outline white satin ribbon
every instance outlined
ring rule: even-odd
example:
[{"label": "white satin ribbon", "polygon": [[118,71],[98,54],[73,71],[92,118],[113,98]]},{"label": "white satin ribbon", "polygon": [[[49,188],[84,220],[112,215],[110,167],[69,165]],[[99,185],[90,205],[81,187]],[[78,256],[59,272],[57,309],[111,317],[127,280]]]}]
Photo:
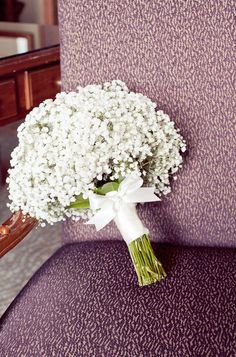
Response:
[{"label": "white satin ribbon", "polygon": [[115,222],[123,237],[127,244],[141,236],[148,233],[148,231],[139,218],[136,211],[136,203],[153,202],[161,200],[154,194],[154,187],[140,187],[144,184],[141,177],[127,176],[120,184],[118,190],[109,192],[104,196],[93,193],[89,196],[90,206],[92,210],[98,210],[90,220],[85,224],[95,224],[97,231],[101,230],[105,226],[114,219]]}]

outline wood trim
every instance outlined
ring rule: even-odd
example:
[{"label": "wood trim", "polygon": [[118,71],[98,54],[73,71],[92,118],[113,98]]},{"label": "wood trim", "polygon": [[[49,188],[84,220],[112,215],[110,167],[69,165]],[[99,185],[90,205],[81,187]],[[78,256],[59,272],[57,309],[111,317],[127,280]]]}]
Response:
[{"label": "wood trim", "polygon": [[9,75],[9,73],[14,73],[39,66],[47,64],[53,62],[59,62],[60,58],[60,52],[59,45],[56,45],[45,49],[41,49],[33,51],[27,53],[9,57],[4,59],[0,60],[0,76]]},{"label": "wood trim", "polygon": [[26,110],[30,110],[32,101],[30,89],[29,74],[28,70],[27,72],[26,70],[24,73],[24,81],[25,97],[25,104]]},{"label": "wood trim", "polygon": [[0,258],[19,243],[37,224],[37,220],[28,216],[24,217],[21,211],[17,211],[19,212],[14,213],[8,220],[4,222],[4,224],[0,226]]}]

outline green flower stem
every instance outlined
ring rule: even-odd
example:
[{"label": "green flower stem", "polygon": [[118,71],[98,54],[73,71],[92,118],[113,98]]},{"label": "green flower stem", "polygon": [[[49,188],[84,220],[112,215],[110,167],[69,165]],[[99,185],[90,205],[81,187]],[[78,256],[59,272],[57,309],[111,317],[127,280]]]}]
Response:
[{"label": "green flower stem", "polygon": [[129,252],[137,274],[138,280],[139,285],[142,286],[149,285],[153,283],[157,282],[166,277],[166,274],[160,262],[156,257],[150,242],[148,235],[146,234],[131,242],[128,246]]}]

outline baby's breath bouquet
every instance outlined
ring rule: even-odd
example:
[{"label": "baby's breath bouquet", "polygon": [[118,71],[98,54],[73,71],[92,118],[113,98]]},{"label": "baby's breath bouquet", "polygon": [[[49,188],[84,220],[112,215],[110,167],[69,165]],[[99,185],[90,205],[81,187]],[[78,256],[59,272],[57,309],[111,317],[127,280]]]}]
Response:
[{"label": "baby's breath bouquet", "polygon": [[161,196],[170,192],[170,176],[175,173],[182,164],[181,152],[185,152],[185,142],[169,117],[161,111],[156,111],[156,104],[143,94],[131,92],[122,81],[115,80],[101,85],[89,85],[83,88],[79,87],[77,92],[61,93],[57,95],[55,100],[46,100],[28,114],[25,121],[18,129],[19,144],[12,153],[10,174],[8,180],[9,185],[10,209],[14,212],[20,209],[26,215],[36,218],[42,226],[63,220],[67,216],[84,220],[89,224],[95,224],[97,229],[101,229],[112,220],[114,220],[128,246],[140,285],[146,285],[160,280],[166,275],[161,264],[156,258],[150,243],[148,231],[139,218],[136,211],[136,204],[160,200]]}]

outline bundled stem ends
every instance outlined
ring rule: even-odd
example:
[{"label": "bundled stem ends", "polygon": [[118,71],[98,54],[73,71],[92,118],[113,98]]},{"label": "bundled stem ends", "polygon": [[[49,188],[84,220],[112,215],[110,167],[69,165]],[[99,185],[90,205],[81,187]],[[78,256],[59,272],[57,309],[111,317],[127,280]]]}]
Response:
[{"label": "bundled stem ends", "polygon": [[133,241],[128,245],[129,252],[137,274],[138,280],[139,285],[142,286],[149,285],[153,283],[157,282],[166,277],[166,274],[162,265],[160,261],[156,257],[150,242],[148,235],[144,234],[144,235]]}]

